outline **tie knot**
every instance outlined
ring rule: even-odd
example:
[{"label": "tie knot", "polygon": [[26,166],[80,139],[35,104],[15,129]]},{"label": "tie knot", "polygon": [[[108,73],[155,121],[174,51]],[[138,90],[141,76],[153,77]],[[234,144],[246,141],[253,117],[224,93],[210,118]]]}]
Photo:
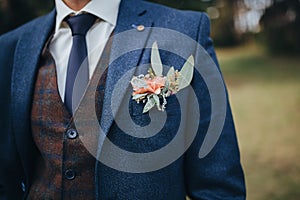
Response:
[{"label": "tie knot", "polygon": [[66,21],[70,27],[72,32],[72,36],[77,35],[81,35],[85,36],[86,34],[90,28],[94,23],[97,18],[97,17],[91,14],[79,14],[81,15],[77,15],[70,17],[67,18]]}]

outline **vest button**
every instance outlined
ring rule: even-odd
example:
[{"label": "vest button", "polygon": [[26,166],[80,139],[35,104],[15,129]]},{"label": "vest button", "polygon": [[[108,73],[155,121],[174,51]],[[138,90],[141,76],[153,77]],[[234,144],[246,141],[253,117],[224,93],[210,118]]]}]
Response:
[{"label": "vest button", "polygon": [[78,134],[76,130],[74,129],[69,129],[66,134],[68,135],[66,136],[70,139],[74,139],[77,138]]},{"label": "vest button", "polygon": [[66,179],[71,180],[73,180],[75,177],[75,172],[71,169],[67,169],[69,170],[66,170],[64,174]]}]

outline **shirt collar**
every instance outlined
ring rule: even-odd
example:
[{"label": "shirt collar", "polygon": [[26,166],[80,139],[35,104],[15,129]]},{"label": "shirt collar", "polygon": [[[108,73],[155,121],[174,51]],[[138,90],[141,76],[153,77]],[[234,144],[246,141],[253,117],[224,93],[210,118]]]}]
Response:
[{"label": "shirt collar", "polygon": [[109,23],[114,26],[116,25],[119,7],[120,1],[122,0],[92,0],[83,8],[79,11],[75,11],[68,7],[63,1],[64,0],[55,0],[57,14],[56,17],[56,23],[55,32],[57,32],[60,27],[62,22],[64,18],[71,14],[78,14],[82,12],[87,12],[92,14]]}]

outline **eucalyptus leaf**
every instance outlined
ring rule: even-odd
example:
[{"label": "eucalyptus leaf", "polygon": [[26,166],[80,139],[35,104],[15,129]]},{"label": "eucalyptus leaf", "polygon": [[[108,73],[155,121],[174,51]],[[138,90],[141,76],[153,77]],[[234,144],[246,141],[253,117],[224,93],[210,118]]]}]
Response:
[{"label": "eucalyptus leaf", "polygon": [[168,80],[165,80],[165,85],[162,91],[163,94],[167,92],[169,89],[170,84]]},{"label": "eucalyptus leaf", "polygon": [[149,98],[148,99],[148,100],[143,109],[143,113],[145,113],[149,111],[149,110],[155,106],[155,102],[153,98],[151,97]]},{"label": "eucalyptus leaf", "polygon": [[171,80],[175,79],[175,72],[174,67],[171,67],[168,72],[167,74],[167,78]]},{"label": "eucalyptus leaf", "polygon": [[163,68],[162,62],[160,56],[157,44],[157,42],[154,42],[152,46],[151,57],[151,64],[153,71],[156,76],[162,76]]},{"label": "eucalyptus leaf", "polygon": [[161,110],[161,107],[159,97],[157,95],[153,95],[153,98],[157,107],[158,110]]},{"label": "eucalyptus leaf", "polygon": [[194,67],[194,59],[192,55],[187,59],[187,60],[183,66],[180,72],[179,83],[178,91],[188,86],[191,82],[193,77]]},{"label": "eucalyptus leaf", "polygon": [[134,100],[138,99],[147,95],[147,93],[143,93],[145,94],[136,94],[131,98]]},{"label": "eucalyptus leaf", "polygon": [[148,86],[145,80],[143,79],[141,79],[137,77],[133,77],[131,81],[132,86],[135,88],[135,87],[139,88],[146,87]]}]

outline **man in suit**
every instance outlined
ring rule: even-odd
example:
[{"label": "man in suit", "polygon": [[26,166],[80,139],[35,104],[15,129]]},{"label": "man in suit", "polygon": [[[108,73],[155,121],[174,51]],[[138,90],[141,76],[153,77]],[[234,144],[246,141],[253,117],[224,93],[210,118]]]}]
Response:
[{"label": "man in suit", "polygon": [[[138,0],[96,0],[56,0],[56,9],[47,15],[36,19],[0,37],[0,84],[1,92],[0,105],[1,109],[0,156],[0,199],[173,199],[184,199],[188,196],[192,199],[245,199],[245,190],[244,177],[240,162],[237,142],[231,113],[227,98],[224,123],[220,136],[211,151],[204,158],[198,155],[210,123],[214,118],[208,87],[204,82],[203,74],[195,73],[191,85],[200,104],[191,106],[178,112],[178,101],[172,96],[168,99],[166,123],[158,135],[142,139],[128,135],[119,127],[113,110],[124,107],[128,108],[129,118],[124,121],[131,120],[140,127],[144,127],[151,123],[149,115],[142,113],[142,105],[129,99],[125,89],[118,93],[121,100],[112,108],[110,103],[114,96],[113,90],[120,79],[130,70],[131,78],[134,73],[139,74],[140,67],[132,67],[150,62],[149,49],[135,49],[136,45],[147,47],[157,38],[154,27],[162,28],[179,32],[196,41],[211,59],[214,65],[218,65],[209,34],[209,21],[206,14],[188,11],[181,11]],[[180,115],[191,115],[195,106],[200,110],[200,116],[195,137],[181,155],[166,165],[148,170],[129,168],[143,165],[143,159],[138,163],[132,163],[129,157],[112,154],[113,148],[106,141],[110,141],[128,152],[143,153],[152,152],[165,146],[174,138],[180,122]],[[89,149],[80,133],[80,123],[76,122],[77,116],[85,111],[85,97],[89,95],[89,89],[80,97],[81,101],[74,106],[73,95],[75,81],[71,70],[80,75],[85,74],[88,81],[88,88],[95,82],[96,93],[95,104],[87,113],[91,113],[95,107],[102,133],[87,141],[96,144],[93,150]],[[178,68],[184,63],[182,59],[165,51],[161,51],[161,59],[164,64]],[[106,56],[110,57],[124,47],[132,47],[132,51],[128,51],[111,61]],[[73,67],[84,62],[84,57],[88,57],[86,68],[82,71]],[[83,123],[83,133],[93,132],[89,123]],[[180,41],[165,40],[167,46],[175,47]],[[122,34],[129,30],[133,32],[129,36],[118,39],[118,34]],[[111,165],[108,160],[119,160],[120,165]],[[86,32],[82,33],[75,28],[85,27]],[[182,46],[183,51],[198,52]],[[99,66],[109,66],[107,70],[101,70]],[[83,22],[78,22],[82,15],[86,16]],[[149,168],[157,165],[159,161],[154,161]],[[97,78],[99,70],[101,75]],[[83,56],[81,60],[75,60]]]}]

